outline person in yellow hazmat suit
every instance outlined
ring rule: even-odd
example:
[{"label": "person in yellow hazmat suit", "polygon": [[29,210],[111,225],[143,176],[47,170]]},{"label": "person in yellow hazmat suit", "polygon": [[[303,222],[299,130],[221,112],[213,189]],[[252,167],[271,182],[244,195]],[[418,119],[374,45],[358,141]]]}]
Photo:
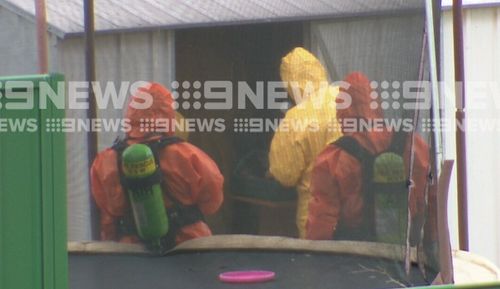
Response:
[{"label": "person in yellow hazmat suit", "polygon": [[280,69],[281,79],[286,83],[289,96],[296,106],[288,110],[272,140],[269,155],[269,174],[285,187],[296,187],[298,194],[296,221],[300,238],[305,238],[305,226],[308,214],[308,205],[311,194],[310,187],[311,173],[315,158],[326,146],[339,138],[341,133],[334,124],[336,117],[336,97],[339,92],[339,87],[329,85],[326,70],[317,58],[304,48],[299,47],[294,49],[282,59]]}]

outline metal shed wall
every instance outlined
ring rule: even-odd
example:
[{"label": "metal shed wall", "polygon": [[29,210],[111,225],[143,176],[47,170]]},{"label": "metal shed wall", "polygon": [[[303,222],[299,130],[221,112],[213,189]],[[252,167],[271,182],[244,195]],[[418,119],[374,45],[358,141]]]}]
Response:
[{"label": "metal shed wall", "polygon": [[34,24],[28,21],[24,18],[0,6],[0,39],[3,39],[0,42],[0,75],[31,74],[36,73],[38,69],[37,66],[36,28]]},{"label": "metal shed wall", "polygon": [[[179,28],[258,23],[298,20],[329,19],[331,18],[393,13],[412,10],[424,10],[424,0],[331,0],[327,1],[321,0],[206,0],[202,1],[182,0],[100,0],[95,7],[95,20],[96,30],[100,31],[147,30],[154,28],[175,29]],[[47,0],[47,18],[50,25],[49,28],[62,35],[67,34],[83,34],[83,2],[79,0]],[[13,10],[30,18],[35,14],[34,4],[32,0],[0,0],[0,5],[5,5]]]}]

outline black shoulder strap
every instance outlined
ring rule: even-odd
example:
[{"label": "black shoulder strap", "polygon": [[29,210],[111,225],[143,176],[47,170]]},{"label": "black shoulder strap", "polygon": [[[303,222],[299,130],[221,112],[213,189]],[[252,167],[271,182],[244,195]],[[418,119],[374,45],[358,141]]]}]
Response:
[{"label": "black shoulder strap", "polygon": [[374,156],[366,149],[360,145],[358,141],[354,138],[350,136],[343,136],[333,143],[335,145],[339,147],[357,159],[360,163],[364,164],[367,160],[373,160]]},{"label": "black shoulder strap", "polygon": [[403,130],[394,133],[393,136],[389,150],[390,151],[395,153],[401,156],[403,156],[406,145],[408,134],[408,133]]},{"label": "black shoulder strap", "polygon": [[160,138],[161,139],[157,142],[163,147],[173,144],[183,142],[185,141],[181,138],[176,136],[167,136]]},{"label": "black shoulder strap", "polygon": [[161,150],[166,147],[170,145],[182,142],[184,142],[184,140],[178,137],[174,136],[163,136],[159,139],[153,140],[154,141],[149,141],[144,144],[146,144],[150,147],[154,155],[156,164],[160,167],[160,160],[159,155]]},{"label": "black shoulder strap", "polygon": [[127,193],[125,189],[126,188],[125,183],[126,182],[124,176],[121,163],[122,161],[122,154],[124,150],[128,147],[127,140],[128,139],[120,139],[118,136],[111,147],[115,152],[117,155],[116,159],[116,163],[119,175],[120,180],[120,184],[121,184],[125,194],[127,194]]},{"label": "black shoulder strap", "polygon": [[122,139],[119,137],[117,137],[114,141],[111,147],[114,150],[118,152],[118,151],[122,152],[128,145],[127,143],[127,139]]}]

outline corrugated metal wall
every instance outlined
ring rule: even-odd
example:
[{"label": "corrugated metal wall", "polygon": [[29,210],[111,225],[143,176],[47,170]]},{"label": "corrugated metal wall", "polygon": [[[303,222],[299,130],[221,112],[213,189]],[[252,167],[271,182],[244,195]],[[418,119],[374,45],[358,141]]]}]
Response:
[{"label": "corrugated metal wall", "polygon": [[34,25],[23,18],[0,6],[0,39],[2,39],[0,42],[0,75],[32,74],[37,72],[37,58],[36,35],[36,30]]},{"label": "corrugated metal wall", "polygon": [[[470,248],[472,252],[480,254],[500,266],[500,182],[500,119],[500,8],[467,9],[464,15],[465,62],[467,102],[467,115],[470,122],[467,132],[468,159]],[[446,83],[444,87],[447,119],[454,125],[454,106],[453,81],[454,77],[453,58],[453,36],[451,11],[446,11],[443,18],[443,72]],[[450,193],[449,212],[450,227],[452,235],[452,243],[454,247],[458,247],[457,211],[456,200],[456,182],[453,181]],[[447,158],[455,159],[455,132],[449,129],[446,134],[446,154]]]}]

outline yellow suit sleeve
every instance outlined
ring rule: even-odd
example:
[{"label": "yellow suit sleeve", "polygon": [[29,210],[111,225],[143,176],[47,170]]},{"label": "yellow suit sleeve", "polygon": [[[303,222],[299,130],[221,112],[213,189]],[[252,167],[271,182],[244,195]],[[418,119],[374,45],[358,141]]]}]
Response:
[{"label": "yellow suit sleeve", "polygon": [[[282,124],[274,136],[270,147],[269,160],[270,167],[269,168],[270,174],[279,182],[284,186],[291,187],[296,186],[304,172],[307,166],[304,153],[303,143],[301,140],[301,134],[290,130],[282,130]],[[284,121],[291,119],[286,117]]]}]

